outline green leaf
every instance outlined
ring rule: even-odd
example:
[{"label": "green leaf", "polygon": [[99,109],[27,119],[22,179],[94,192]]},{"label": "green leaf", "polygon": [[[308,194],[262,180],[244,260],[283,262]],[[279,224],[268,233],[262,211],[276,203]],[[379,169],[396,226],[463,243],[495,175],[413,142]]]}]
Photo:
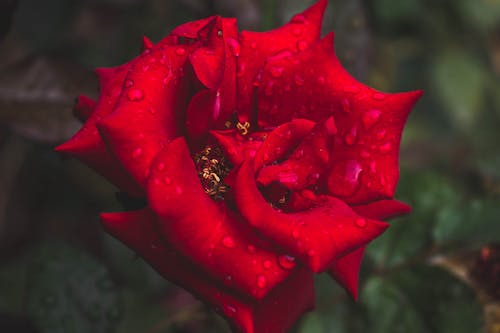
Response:
[{"label": "green leaf", "polygon": [[29,313],[40,330],[45,333],[85,333],[89,332],[102,333],[113,332],[116,325],[121,315],[121,309],[117,294],[116,288],[107,271],[102,265],[85,253],[61,244],[46,245],[41,249],[39,258],[36,263],[35,268],[30,277],[29,283],[27,304]]},{"label": "green leaf", "polygon": [[317,313],[316,312],[312,312],[312,313],[307,314],[302,322],[302,323],[299,330],[300,333],[324,333],[326,332],[323,325],[321,316]]}]

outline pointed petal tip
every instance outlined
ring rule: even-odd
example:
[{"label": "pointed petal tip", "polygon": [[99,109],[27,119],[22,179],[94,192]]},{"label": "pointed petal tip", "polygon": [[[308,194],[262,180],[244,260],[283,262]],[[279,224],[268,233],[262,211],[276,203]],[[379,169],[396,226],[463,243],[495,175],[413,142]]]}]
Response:
[{"label": "pointed petal tip", "polygon": [[142,51],[148,50],[153,48],[154,44],[153,43],[147,36],[143,36],[142,39]]}]

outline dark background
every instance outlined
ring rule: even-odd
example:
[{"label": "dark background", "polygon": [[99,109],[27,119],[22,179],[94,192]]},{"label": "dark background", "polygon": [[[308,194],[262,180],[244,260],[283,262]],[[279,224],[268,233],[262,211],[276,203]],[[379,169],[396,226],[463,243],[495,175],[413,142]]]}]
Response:
[{"label": "dark background", "polygon": [[[51,149],[68,138],[80,127],[70,112],[74,97],[81,92],[96,96],[96,84],[91,68],[118,65],[137,54],[143,33],[156,42],[179,23],[217,13],[239,18],[240,29],[268,30],[281,24],[312,1],[203,0],[44,0],[0,1],[0,332],[81,333],[115,332],[119,333],[228,332],[225,322],[187,293],[162,279],[128,249],[104,233],[98,222],[98,212],[122,210],[111,185],[76,161],[60,159]],[[397,197],[415,207],[412,214],[394,221],[392,227],[370,246],[362,268],[360,301],[355,303],[326,276],[318,276],[317,310],[302,319],[292,332],[309,333],[369,333],[424,332],[449,333],[500,332],[500,0],[331,0],[326,14],[325,32],[335,29],[337,53],[350,72],[361,81],[388,92],[424,89],[425,94],[409,118],[401,150],[401,177]]]}]

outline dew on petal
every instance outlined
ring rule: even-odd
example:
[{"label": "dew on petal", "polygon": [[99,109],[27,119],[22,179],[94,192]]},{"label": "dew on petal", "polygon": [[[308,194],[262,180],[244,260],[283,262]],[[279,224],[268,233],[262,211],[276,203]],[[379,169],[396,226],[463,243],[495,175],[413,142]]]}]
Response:
[{"label": "dew on petal", "polygon": [[341,197],[348,197],[354,194],[358,188],[360,181],[360,175],[363,170],[361,165],[358,161],[354,160],[349,160],[345,161],[341,161],[335,164],[332,171],[331,175],[329,179],[329,188],[332,193]]},{"label": "dew on petal", "polygon": [[377,138],[379,139],[383,139],[386,135],[386,133],[387,133],[385,129],[383,129],[379,130],[376,134]]},{"label": "dew on petal", "polygon": [[228,38],[227,41],[229,48],[231,52],[235,57],[239,57],[241,51],[241,47],[240,44],[236,39],[232,38]]},{"label": "dew on petal", "polygon": [[324,76],[319,76],[318,79],[318,83],[323,84],[327,81],[326,80]]},{"label": "dew on petal", "polygon": [[257,42],[253,41],[254,42],[251,42],[250,46],[252,49],[256,49],[257,47]]},{"label": "dew on petal", "polygon": [[306,21],[306,19],[304,15],[302,14],[295,14],[290,21],[290,23],[304,24]]},{"label": "dew on petal", "polygon": [[278,174],[279,181],[284,184],[296,184],[298,180],[298,176],[295,172],[291,171],[283,171]]},{"label": "dew on petal", "polygon": [[308,256],[312,257],[316,254],[315,250],[311,249],[307,252]]},{"label": "dew on petal", "polygon": [[182,56],[186,54],[186,52],[185,48],[181,47],[180,47],[178,48],[177,48],[175,52],[178,56]]},{"label": "dew on petal", "polygon": [[390,152],[392,149],[392,144],[390,142],[386,142],[388,143],[385,143],[379,146],[379,150],[380,152],[385,154],[386,153]]},{"label": "dew on petal", "polygon": [[333,116],[331,116],[326,120],[325,125],[327,132],[329,135],[333,135],[337,134],[338,130],[336,126],[335,120]]},{"label": "dew on petal", "polygon": [[135,159],[137,159],[141,157],[143,153],[143,149],[141,148],[137,148],[133,151],[132,156]]},{"label": "dew on petal", "polygon": [[230,318],[234,316],[237,312],[237,310],[234,306],[226,304],[227,305],[224,305],[223,311],[226,316]]},{"label": "dew on petal", "polygon": [[237,68],[236,76],[238,77],[242,77],[245,73],[246,69],[246,64],[242,62],[239,62]]},{"label": "dew on petal", "polygon": [[299,159],[303,157],[304,153],[304,150],[302,149],[298,149],[295,153],[295,155],[294,153],[295,158]]},{"label": "dew on petal", "polygon": [[300,51],[304,51],[308,48],[309,44],[305,41],[302,40],[297,42],[297,49]]},{"label": "dew on petal", "polygon": [[167,176],[163,178],[163,182],[167,185],[173,184],[172,183],[172,179],[169,177]]},{"label": "dew on petal", "polygon": [[361,228],[362,228],[366,227],[367,223],[367,220],[364,218],[356,218],[355,221],[355,225]]},{"label": "dew on petal", "polygon": [[301,35],[303,31],[302,28],[298,27],[294,27],[296,28],[293,28],[292,32],[295,36],[299,36]]},{"label": "dew on petal", "polygon": [[130,88],[134,85],[134,81],[131,79],[127,79],[125,82],[125,86],[126,88]]},{"label": "dew on petal", "polygon": [[257,278],[257,286],[260,288],[265,288],[267,285],[267,280],[265,276],[263,275],[259,275]]},{"label": "dew on petal", "polygon": [[249,245],[247,246],[247,250],[250,254],[254,254],[256,250],[255,251],[255,246],[251,245]]},{"label": "dew on petal", "polygon": [[296,74],[294,78],[294,81],[296,85],[300,86],[304,85],[305,81],[303,77],[298,74]]},{"label": "dew on petal", "polygon": [[343,88],[344,92],[348,93],[355,94],[359,93],[360,89],[357,85],[348,85]]},{"label": "dew on petal", "polygon": [[127,91],[127,98],[131,101],[137,102],[143,100],[144,96],[144,92],[140,89],[136,88],[132,88]]},{"label": "dew on petal", "polygon": [[162,162],[161,162],[157,165],[156,169],[161,172],[162,171],[165,169],[165,164]]},{"label": "dew on petal", "polygon": [[280,255],[278,258],[278,264],[284,269],[289,270],[293,269],[296,265],[295,258],[289,255]]},{"label": "dew on petal", "polygon": [[356,127],[352,127],[350,131],[345,134],[344,139],[345,143],[350,146],[355,144],[357,139],[357,129]]},{"label": "dew on petal", "polygon": [[270,69],[270,73],[272,77],[277,78],[281,77],[283,73],[284,69],[283,67],[277,66],[272,66]]},{"label": "dew on petal", "polygon": [[272,266],[272,262],[269,260],[265,260],[262,265],[264,265],[262,266],[266,269],[270,269]]},{"label": "dew on petal", "polygon": [[234,248],[236,244],[231,236],[224,236],[222,240],[222,244],[227,248]]},{"label": "dew on petal", "polygon": [[181,187],[177,185],[175,187],[175,192],[179,195],[183,193],[183,191]]},{"label": "dew on petal", "polygon": [[362,122],[365,128],[365,129],[369,129],[375,125],[375,124],[379,119],[381,114],[380,110],[373,109],[366,112],[362,115]]},{"label": "dew on petal", "polygon": [[372,94],[372,98],[375,100],[384,100],[386,96],[385,94],[376,92]]},{"label": "dew on petal", "polygon": [[350,113],[351,111],[351,104],[349,100],[350,99],[344,98],[341,102],[341,106],[342,110],[346,113]]},{"label": "dew on petal", "polygon": [[296,239],[299,238],[300,234],[300,232],[296,229],[292,231],[292,237]]}]

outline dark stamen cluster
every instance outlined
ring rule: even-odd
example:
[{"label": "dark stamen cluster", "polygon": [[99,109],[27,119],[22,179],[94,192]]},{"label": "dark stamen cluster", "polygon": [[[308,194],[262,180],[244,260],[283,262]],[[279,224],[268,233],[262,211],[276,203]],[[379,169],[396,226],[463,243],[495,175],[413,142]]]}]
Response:
[{"label": "dark stamen cluster", "polygon": [[232,168],[232,166],[220,148],[208,146],[204,148],[193,157],[197,168],[199,178],[206,193],[211,196],[215,200],[219,200],[224,199],[224,194],[228,191],[229,187],[223,181]]}]

